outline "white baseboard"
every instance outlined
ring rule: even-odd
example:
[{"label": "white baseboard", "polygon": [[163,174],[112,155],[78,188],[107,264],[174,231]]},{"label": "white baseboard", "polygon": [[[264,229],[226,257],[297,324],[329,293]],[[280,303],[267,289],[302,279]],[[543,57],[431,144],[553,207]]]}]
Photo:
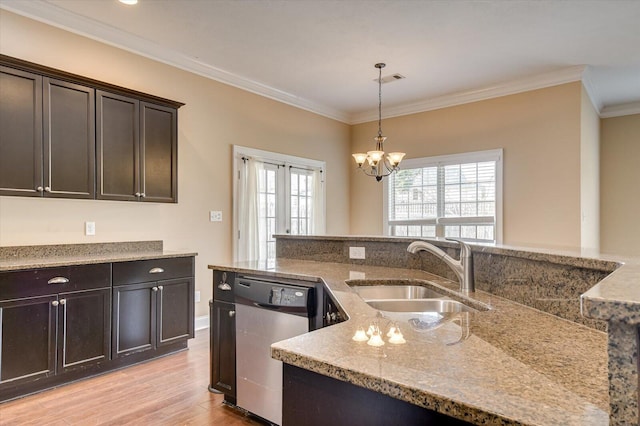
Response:
[{"label": "white baseboard", "polygon": [[195,330],[200,330],[204,329],[209,328],[209,317],[210,316],[206,315],[204,316],[200,316],[195,318]]}]

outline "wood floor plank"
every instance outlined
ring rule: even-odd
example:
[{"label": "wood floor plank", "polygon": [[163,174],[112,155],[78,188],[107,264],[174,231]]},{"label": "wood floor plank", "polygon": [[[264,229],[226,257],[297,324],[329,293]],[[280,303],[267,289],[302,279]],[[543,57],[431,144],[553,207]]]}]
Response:
[{"label": "wood floor plank", "polygon": [[241,413],[222,404],[223,395],[209,393],[209,330],[196,332],[196,338],[189,341],[189,350],[106,374],[12,401],[0,404],[0,425],[76,426],[141,425],[189,425],[198,426],[203,425],[246,426],[259,424]]}]

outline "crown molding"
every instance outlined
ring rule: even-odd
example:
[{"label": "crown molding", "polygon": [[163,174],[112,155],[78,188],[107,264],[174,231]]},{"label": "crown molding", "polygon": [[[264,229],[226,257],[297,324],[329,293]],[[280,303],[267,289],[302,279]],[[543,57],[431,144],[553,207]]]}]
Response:
[{"label": "crown molding", "polygon": [[[253,80],[242,77],[204,63],[175,51],[163,47],[153,42],[102,23],[73,13],[42,0],[1,0],[0,8],[92,39],[175,67],[246,91],[348,124],[357,124],[377,120],[377,110],[372,109],[361,113],[352,114],[311,101]],[[383,118],[397,117],[510,95],[576,81],[582,82],[596,111],[604,118],[640,113],[640,102],[603,107],[597,89],[590,79],[589,67],[577,65],[550,72],[473,90],[445,95],[430,99],[391,107],[385,107]]]},{"label": "crown molding", "polygon": [[600,113],[600,118],[609,118],[629,115],[640,114],[640,101],[635,102],[617,105],[603,107]]},{"label": "crown molding", "polygon": [[102,23],[73,13],[42,0],[21,1],[17,0],[3,0],[0,4],[0,8],[92,39],[113,46],[220,82],[259,95],[345,123],[349,124],[349,115],[342,111],[310,101],[295,95],[231,73],[204,63],[175,51],[163,47],[153,42]]},{"label": "crown molding", "polygon": [[[555,71],[515,80],[505,83],[468,91],[451,94],[413,103],[386,108],[382,118],[390,118],[449,107],[463,104],[485,100],[558,85],[581,80],[586,65],[576,65]],[[372,121],[378,119],[377,110],[370,110],[362,113],[352,115],[349,123],[354,124]]]}]

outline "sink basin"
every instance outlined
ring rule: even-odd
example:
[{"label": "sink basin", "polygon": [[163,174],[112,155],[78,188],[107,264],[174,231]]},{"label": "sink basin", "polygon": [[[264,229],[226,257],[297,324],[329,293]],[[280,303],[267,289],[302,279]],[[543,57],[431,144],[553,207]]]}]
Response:
[{"label": "sink basin", "polygon": [[444,295],[424,286],[414,285],[372,285],[370,286],[354,286],[352,287],[360,297],[366,301],[379,300],[387,300],[391,299],[396,300],[400,299],[401,301],[416,299],[431,299],[444,297]]},{"label": "sink basin", "polygon": [[454,300],[440,299],[424,299],[422,300],[375,300],[367,301],[367,304],[380,311],[411,313],[422,314],[428,312],[446,313],[475,312],[473,308]]}]

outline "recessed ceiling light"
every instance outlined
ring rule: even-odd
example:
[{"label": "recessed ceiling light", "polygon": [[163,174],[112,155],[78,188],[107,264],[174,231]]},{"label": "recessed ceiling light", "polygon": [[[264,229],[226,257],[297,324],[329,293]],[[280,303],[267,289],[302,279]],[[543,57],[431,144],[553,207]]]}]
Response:
[{"label": "recessed ceiling light", "polygon": [[127,5],[134,5],[138,3],[138,0],[119,0],[119,2],[120,2]]}]

